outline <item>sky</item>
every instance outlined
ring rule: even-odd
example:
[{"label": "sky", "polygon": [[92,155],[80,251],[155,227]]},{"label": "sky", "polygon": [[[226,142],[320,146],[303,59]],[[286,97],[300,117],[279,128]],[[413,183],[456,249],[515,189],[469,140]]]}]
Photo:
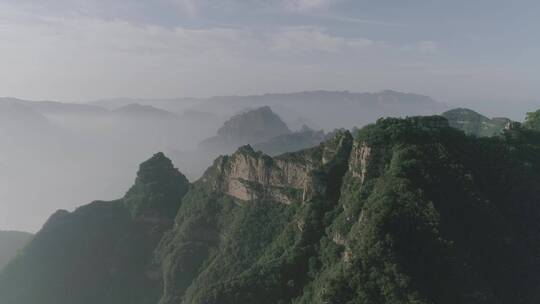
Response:
[{"label": "sky", "polygon": [[540,1],[530,0],[430,0],[382,0],[374,1],[352,0],[54,0],[0,0],[0,95],[39,100],[81,101],[117,97],[173,97],[249,94],[325,89],[329,90],[374,91],[389,89],[425,94],[445,103],[476,102],[491,102],[501,105],[513,103],[537,101],[540,94],[540,36],[537,32],[540,27]]}]

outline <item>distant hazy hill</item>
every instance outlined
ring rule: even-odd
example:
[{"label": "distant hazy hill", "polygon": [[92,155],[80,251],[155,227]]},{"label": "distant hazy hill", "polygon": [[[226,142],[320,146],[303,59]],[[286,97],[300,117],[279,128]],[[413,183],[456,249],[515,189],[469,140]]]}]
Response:
[{"label": "distant hazy hill", "polygon": [[[133,103],[153,106],[176,113],[181,113],[187,110],[192,109],[217,115],[229,117],[239,112],[244,112],[248,109],[269,106],[291,126],[297,128],[307,121],[318,124],[310,127],[323,128],[327,130],[344,127],[349,128],[362,126],[372,122],[381,117],[423,115],[439,113],[449,108],[445,105],[437,102],[427,96],[388,90],[375,93],[358,93],[346,91],[320,91],[240,96],[221,96],[205,98],[151,99],[133,99],[125,98],[96,101],[90,104],[112,109]],[[297,126],[295,121],[303,121]]]},{"label": "distant hazy hill", "polygon": [[174,151],[171,155],[173,159],[184,171],[191,178],[198,178],[203,172],[209,162],[220,155],[230,153],[243,145],[249,144],[253,145],[254,149],[272,155],[276,155],[313,147],[333,136],[322,131],[315,131],[304,125],[300,131],[292,132],[279,116],[273,112],[269,106],[263,107],[235,115],[225,122],[221,128],[217,131],[217,135],[202,141],[196,150]]},{"label": "distant hazy hill", "polygon": [[157,98],[153,99],[137,98],[116,98],[112,99],[105,99],[89,102],[90,105],[97,106],[111,110],[126,106],[131,104],[150,105],[173,113],[180,114],[189,109],[201,101],[200,99],[194,98],[185,98],[167,99]]},{"label": "distant hazy hill", "polygon": [[[199,150],[193,151],[202,140],[217,135],[217,131],[227,119],[236,114],[267,106],[293,131],[299,130],[304,123],[316,130],[332,131],[336,128],[349,128],[375,122],[380,116],[388,116],[439,113],[442,105],[425,96],[388,91],[372,93],[314,91],[300,93],[206,98],[158,99],[119,99],[86,104],[74,104],[48,101],[42,102],[8,99],[26,110],[25,119],[2,109],[6,119],[0,119],[0,147],[0,161],[5,164],[7,169],[0,172],[0,179],[8,181],[0,189],[0,196],[6,201],[0,208],[17,214],[0,224],[21,229],[37,229],[54,207],[73,208],[75,204],[95,198],[109,199],[119,196],[118,191],[129,184],[133,169],[141,158],[156,151],[163,151],[174,157],[175,165],[191,177],[200,175],[190,173],[203,171],[210,160],[225,151],[217,150],[204,153]],[[282,133],[286,129],[276,133],[259,133],[250,139],[242,135],[243,130],[230,126],[228,134],[242,138],[229,147],[228,153],[245,143],[262,144],[264,140],[274,142],[256,148],[273,154],[310,146],[320,140],[309,136],[303,137],[299,134]],[[14,219],[24,216],[30,208],[33,212],[34,218],[20,221]],[[173,119],[164,119],[163,110],[178,116]],[[122,107],[124,115],[116,115],[114,110]],[[190,156],[172,151],[189,151]],[[274,140],[271,136],[278,135],[288,135]],[[248,126],[246,133],[256,130]],[[67,188],[79,191],[62,191]],[[24,191],[30,188],[38,192]],[[137,102],[140,106],[129,106]],[[9,124],[14,127],[1,127]]]},{"label": "distant hazy hill", "polygon": [[80,103],[68,103],[52,101],[32,101],[24,100],[13,98],[0,98],[0,103],[5,102],[10,102],[19,104],[24,105],[42,114],[47,115],[62,115],[70,114],[89,115],[102,114],[107,110],[98,106]]},{"label": "distant hazy hill", "polygon": [[360,127],[374,121],[380,117],[422,115],[439,113],[447,109],[445,105],[437,102],[427,96],[388,90],[375,93],[357,93],[345,91],[313,91],[283,94],[271,94],[247,96],[235,96],[215,97],[206,99],[197,104],[195,108],[204,111],[217,111],[221,113],[233,113],[248,108],[260,107],[264,105],[269,106],[287,122],[294,121],[300,117],[317,123],[317,125],[327,130],[344,127],[351,128],[356,126]]},{"label": "distant hazy hill", "polygon": [[231,118],[217,131],[217,135],[202,142],[199,146],[209,149],[225,149],[230,148],[234,149],[241,145],[259,143],[267,141],[277,136],[292,133],[279,116],[274,113],[270,107],[265,106],[260,108],[236,115]]},{"label": "distant hazy hill", "polygon": [[323,131],[315,131],[306,126],[304,126],[300,131],[286,134],[275,137],[267,141],[253,145],[254,150],[263,152],[269,155],[274,156],[288,152],[291,152],[313,147],[329,139],[334,135],[330,134],[327,134]]},{"label": "distant hazy hill", "polygon": [[132,104],[129,104],[119,108],[112,111],[113,114],[118,115],[122,117],[141,118],[166,119],[171,119],[178,118],[178,116],[170,112],[148,105],[143,105],[136,103]]},{"label": "distant hazy hill", "polygon": [[467,134],[479,136],[492,136],[501,134],[506,125],[512,121],[507,118],[495,118],[491,119],[480,114],[472,110],[463,108],[458,108],[443,113],[442,116],[448,119],[451,126],[462,130]]},{"label": "distant hazy hill", "polygon": [[[37,230],[52,211],[59,208],[72,209],[78,204],[94,199],[111,199],[119,196],[123,188],[130,184],[133,169],[142,158],[157,151],[168,151],[193,148],[203,139],[213,135],[224,120],[212,114],[192,111],[184,115],[147,105],[125,105],[120,109],[106,109],[96,105],[63,103],[59,102],[37,102],[11,98],[0,98],[0,162],[2,166],[0,173],[0,214],[13,214],[9,217],[0,218],[0,228]],[[77,189],[77,191],[65,191],[65,189]],[[30,209],[33,215],[27,216]]]},{"label": "distant hazy hill", "polygon": [[12,258],[14,258],[19,251],[24,247],[31,238],[32,234],[24,232],[12,231],[0,231],[0,270],[4,268]]},{"label": "distant hazy hill", "polygon": [[0,127],[15,126],[31,128],[34,127],[41,128],[50,124],[49,120],[44,116],[30,106],[21,102],[11,99],[0,99]]}]

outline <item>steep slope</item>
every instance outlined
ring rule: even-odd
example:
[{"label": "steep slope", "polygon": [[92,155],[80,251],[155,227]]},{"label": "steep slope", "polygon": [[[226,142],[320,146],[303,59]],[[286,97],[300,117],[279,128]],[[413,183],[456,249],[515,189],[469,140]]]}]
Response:
[{"label": "steep slope", "polygon": [[495,118],[491,119],[469,109],[462,108],[458,108],[443,113],[442,115],[449,120],[450,126],[463,130],[466,134],[478,136],[492,136],[501,134],[503,130],[511,121],[509,118]]},{"label": "steep slope", "polygon": [[12,231],[0,231],[0,271],[7,265],[10,260],[14,258],[21,249],[28,243],[32,236],[32,234],[24,232]]},{"label": "steep slope", "polygon": [[506,131],[503,137],[484,139],[469,138],[450,126],[442,116],[404,119],[386,119],[361,130],[353,144],[348,134],[342,133],[318,148],[271,158],[246,147],[229,157],[219,158],[188,195],[178,214],[174,231],[166,235],[159,249],[163,263],[165,293],[160,303],[507,303],[537,303],[540,283],[538,256],[539,251],[540,186],[540,134],[518,128]]},{"label": "steep slope", "polygon": [[[198,181],[193,184],[182,199],[170,199],[183,194],[171,180],[182,179],[162,155],[156,155],[149,165],[142,166],[136,185],[121,201],[110,203],[98,202],[71,213],[61,212],[55,215],[18,258],[0,276],[0,304],[53,303],[41,299],[54,299],[56,303],[157,303],[163,304],[292,303],[515,303],[532,304],[540,299],[540,133],[512,123],[500,136],[485,138],[468,136],[452,127],[443,116],[400,118],[383,119],[358,131],[354,138],[348,131],[338,131],[333,138],[313,148],[272,157],[244,145],[232,155],[219,157]],[[168,173],[155,176],[152,172],[162,172],[164,167]],[[179,182],[181,190],[187,188],[187,183]]]},{"label": "steep slope", "polygon": [[152,252],[161,238],[164,231],[171,228],[174,216],[189,185],[185,177],[175,170],[169,160],[159,153],[141,165],[135,184],[128,192],[124,198],[113,202],[95,202],[79,208],[72,213],[62,210],[55,213],[47,222],[42,229],[14,261],[8,265],[0,275],[0,304],[30,304],[41,303],[45,304],[124,303],[156,303],[160,292],[160,275],[152,265]]},{"label": "steep slope", "polygon": [[[342,177],[347,168],[347,163],[352,146],[352,136],[347,132],[340,132],[335,138],[316,148],[273,158],[256,152],[249,146],[242,147],[235,154],[218,158],[186,198],[176,220],[175,230],[166,236],[159,249],[163,262],[165,292],[161,303],[276,303],[280,300],[290,299],[301,291],[302,285],[308,278],[308,264],[310,256],[314,255],[322,230],[324,213],[337,204]],[[296,286],[286,283],[297,279]]]}]

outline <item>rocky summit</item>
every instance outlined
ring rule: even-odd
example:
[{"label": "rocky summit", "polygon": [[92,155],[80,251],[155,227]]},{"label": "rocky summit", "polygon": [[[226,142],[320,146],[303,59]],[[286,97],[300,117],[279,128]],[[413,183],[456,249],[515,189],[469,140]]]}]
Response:
[{"label": "rocky summit", "polygon": [[128,304],[322,303],[537,303],[540,299],[540,172],[540,133],[527,125],[503,129],[498,136],[488,137],[469,136],[440,116],[382,119],[355,132],[338,131],[331,138],[312,148],[271,157],[246,145],[230,155],[217,158],[200,179],[190,185],[163,154],[157,154],[141,166],[134,186],[122,199],[112,202],[95,202],[71,212],[61,211],[54,215],[23,251],[0,275],[0,304],[43,304],[102,303]]}]

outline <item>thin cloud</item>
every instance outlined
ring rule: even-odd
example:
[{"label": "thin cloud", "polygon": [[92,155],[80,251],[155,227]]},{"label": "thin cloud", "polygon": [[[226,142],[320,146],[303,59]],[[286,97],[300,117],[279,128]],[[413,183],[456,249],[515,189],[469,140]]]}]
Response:
[{"label": "thin cloud", "polygon": [[374,45],[374,41],[363,38],[347,38],[329,35],[323,30],[319,28],[309,27],[297,27],[293,28],[286,28],[272,35],[271,44],[271,48],[277,51],[293,53],[314,52],[339,53],[349,49],[356,50],[365,48]]},{"label": "thin cloud", "polygon": [[375,25],[395,27],[404,27],[408,25],[403,23],[390,22],[379,20],[370,19],[356,18],[348,17],[339,15],[325,14],[310,13],[306,15],[316,18],[346,23],[362,24]]},{"label": "thin cloud", "polygon": [[287,9],[301,11],[305,11],[316,10],[324,8],[327,8],[341,1],[337,0],[287,0],[289,1],[285,1],[285,6]]},{"label": "thin cloud", "polygon": [[439,52],[440,50],[438,43],[434,41],[428,40],[424,41],[420,41],[415,43],[402,46],[399,48],[403,51],[412,52],[417,52],[427,54],[434,54]]}]

